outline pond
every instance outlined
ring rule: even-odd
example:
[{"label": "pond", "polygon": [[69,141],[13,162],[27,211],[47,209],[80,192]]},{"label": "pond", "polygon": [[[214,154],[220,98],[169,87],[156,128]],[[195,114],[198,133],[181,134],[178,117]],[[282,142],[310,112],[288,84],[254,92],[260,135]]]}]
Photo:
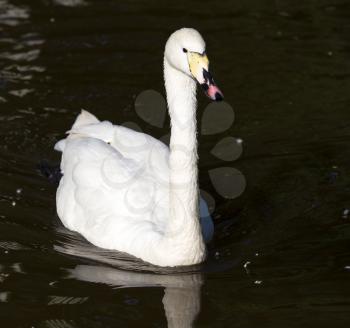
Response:
[{"label": "pond", "polygon": [[[308,0],[301,3],[289,0],[201,1],[179,1],[165,3],[161,1],[65,0],[0,0],[0,318],[2,326],[11,327],[243,327],[346,327],[350,322],[350,123],[350,2],[345,0]],[[94,247],[78,235],[64,228],[57,217],[55,201],[56,185],[41,175],[37,165],[44,159],[54,164],[59,164],[60,154],[53,150],[54,143],[62,138],[82,108],[117,124],[131,124],[160,139],[169,133],[169,119],[150,121],[138,113],[136,99],[147,89],[164,95],[162,64],[165,41],[173,31],[183,26],[196,28],[203,34],[216,81],[224,93],[226,105],[234,110],[234,124],[218,119],[215,132],[210,131],[212,114],[206,114],[209,101],[199,92],[198,122],[200,187],[209,199],[216,227],[215,237],[209,248],[209,256],[204,264],[196,267],[176,269],[160,269],[126,256]],[[240,186],[223,190],[214,173],[236,172]],[[233,155],[225,153],[231,139],[241,146]]]}]

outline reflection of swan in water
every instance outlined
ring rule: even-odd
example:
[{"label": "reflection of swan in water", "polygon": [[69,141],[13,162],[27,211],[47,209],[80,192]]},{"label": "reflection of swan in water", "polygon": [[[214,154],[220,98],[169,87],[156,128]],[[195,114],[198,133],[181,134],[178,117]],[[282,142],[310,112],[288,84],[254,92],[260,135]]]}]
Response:
[{"label": "reflection of swan in water", "polygon": [[[59,235],[60,242],[54,246],[55,250],[65,254],[99,262],[99,265],[78,265],[73,269],[69,269],[69,278],[73,278],[82,281],[107,284],[116,288],[151,287],[165,287],[165,292],[163,302],[165,312],[169,327],[191,327],[200,309],[200,294],[203,281],[201,273],[195,271],[198,267],[177,268],[176,270],[168,268],[163,268],[150,265],[126,254],[110,251],[95,247],[87,242],[80,235],[58,226],[56,230]],[[103,267],[102,263],[109,265]]]},{"label": "reflection of swan in water", "polygon": [[119,270],[109,267],[103,266],[81,265],[77,265],[74,269],[70,270],[70,277],[78,280],[91,282],[108,284],[117,288],[146,287],[165,287],[165,294],[163,298],[163,303],[166,316],[168,323],[168,327],[191,327],[200,309],[200,294],[202,282],[202,276],[198,273],[176,274],[157,274],[133,272]]}]

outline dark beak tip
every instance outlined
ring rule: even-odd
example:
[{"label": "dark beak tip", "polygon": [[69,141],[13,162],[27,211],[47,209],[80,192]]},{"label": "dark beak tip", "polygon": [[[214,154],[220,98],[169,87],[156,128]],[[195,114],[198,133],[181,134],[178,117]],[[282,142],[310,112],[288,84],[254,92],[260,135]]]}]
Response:
[{"label": "dark beak tip", "polygon": [[215,95],[215,99],[214,100],[218,102],[223,100],[224,99],[223,94],[221,94],[218,92],[216,92]]}]

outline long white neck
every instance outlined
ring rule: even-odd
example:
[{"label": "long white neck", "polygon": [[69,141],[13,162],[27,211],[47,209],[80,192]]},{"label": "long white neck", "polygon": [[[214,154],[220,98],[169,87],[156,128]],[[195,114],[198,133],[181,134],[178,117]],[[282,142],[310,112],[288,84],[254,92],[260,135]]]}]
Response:
[{"label": "long white neck", "polygon": [[164,74],[167,99],[171,123],[170,155],[169,159],[170,177],[170,217],[166,236],[171,242],[180,256],[184,257],[183,262],[187,258],[189,263],[181,263],[184,264],[194,264],[202,261],[205,254],[205,249],[199,221],[199,211],[198,207],[199,201],[197,157],[196,100],[196,84],[193,79],[171,66],[165,58],[164,61]]}]

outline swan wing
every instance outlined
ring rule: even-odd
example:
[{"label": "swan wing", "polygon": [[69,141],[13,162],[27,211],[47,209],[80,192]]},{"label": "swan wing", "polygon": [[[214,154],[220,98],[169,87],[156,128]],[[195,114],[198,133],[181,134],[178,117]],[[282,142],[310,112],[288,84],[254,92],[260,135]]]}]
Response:
[{"label": "swan wing", "polygon": [[[157,172],[161,171],[165,175],[169,175],[168,163],[169,149],[163,142],[147,134],[119,125],[114,125],[110,122],[106,121],[99,121],[95,116],[84,110],[81,111],[72,127],[67,133],[72,136],[82,136],[94,138],[101,140],[110,145],[125,157],[141,162],[146,162],[153,161],[152,165],[157,165],[157,163],[161,163],[163,167],[157,167]],[[55,149],[59,151],[63,151],[65,146],[65,139],[60,141],[56,144]]]},{"label": "swan wing", "polygon": [[[122,126],[116,126],[107,121],[101,122],[94,116],[86,111],[82,111],[69,132],[69,136],[56,144],[55,149],[63,152],[61,164],[61,168],[63,175],[57,194],[57,205],[58,213],[65,226],[72,230],[78,231],[94,244],[100,247],[131,251],[132,241],[139,237],[141,241],[145,239],[157,239],[163,233],[168,218],[169,200],[169,169],[168,164],[169,148],[158,140],[150,136]],[[205,202],[201,198],[200,207],[202,230],[206,241],[211,240],[213,229],[212,222]]]},{"label": "swan wing", "polygon": [[[98,246],[109,249],[116,249],[136,255],[141,254],[143,248],[150,243],[156,244],[161,236],[161,225],[156,222],[157,216],[152,215],[158,198],[157,189],[153,178],[146,172],[144,167],[137,161],[125,157],[112,147],[101,140],[89,137],[74,135],[68,138],[62,158],[62,165],[64,172],[57,193],[57,210],[59,216],[66,227],[80,233],[88,240]],[[167,221],[162,218],[162,222]]]}]

